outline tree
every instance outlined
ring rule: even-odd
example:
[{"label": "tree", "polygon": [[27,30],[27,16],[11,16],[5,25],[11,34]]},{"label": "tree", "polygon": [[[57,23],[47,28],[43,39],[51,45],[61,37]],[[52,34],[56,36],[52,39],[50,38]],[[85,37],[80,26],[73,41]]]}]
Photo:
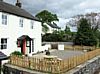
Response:
[{"label": "tree", "polygon": [[97,47],[100,47],[100,31],[98,30],[94,31],[93,31],[95,35],[97,38]]},{"label": "tree", "polygon": [[94,34],[92,28],[91,30],[91,26],[86,19],[82,18],[79,22],[79,25],[78,30],[76,36],[74,40],[74,44],[77,45],[82,45],[89,46],[93,46],[97,44],[97,40]]},{"label": "tree", "polygon": [[64,31],[66,32],[64,33],[70,34],[71,32],[69,27],[67,26],[66,26]]},{"label": "tree", "polygon": [[44,23],[48,23],[47,24],[52,22],[55,21],[59,21],[59,20],[56,14],[52,14],[52,13],[46,10],[44,10],[40,12],[35,15],[38,19],[42,21],[42,25],[43,29],[45,29],[47,30],[43,30],[43,32],[46,31],[50,30],[48,29],[50,28],[47,29],[47,25],[44,25]]},{"label": "tree", "polygon": [[59,21],[59,19],[58,19],[56,14],[52,14],[52,13],[46,10],[44,10],[36,14],[36,17],[44,23],[50,23],[54,21]]}]

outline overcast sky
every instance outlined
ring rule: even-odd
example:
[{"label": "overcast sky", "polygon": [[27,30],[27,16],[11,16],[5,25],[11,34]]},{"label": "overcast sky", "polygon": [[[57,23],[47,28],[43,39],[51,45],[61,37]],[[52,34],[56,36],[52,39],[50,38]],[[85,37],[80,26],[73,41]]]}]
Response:
[{"label": "overcast sky", "polygon": [[[100,0],[20,0],[22,3],[22,8],[26,9],[28,11],[34,15],[39,12],[45,9],[53,13],[58,14],[56,15],[60,18],[64,18],[61,20],[65,20],[63,19],[68,18],[78,14],[82,14],[90,12],[100,12]],[[4,0],[4,1],[9,3],[14,4],[16,3],[16,0]]]}]

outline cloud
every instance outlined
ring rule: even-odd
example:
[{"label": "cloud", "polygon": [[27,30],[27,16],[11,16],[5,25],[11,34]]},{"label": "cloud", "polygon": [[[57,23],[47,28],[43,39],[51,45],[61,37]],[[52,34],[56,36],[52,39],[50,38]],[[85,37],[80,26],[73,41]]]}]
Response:
[{"label": "cloud", "polygon": [[85,9],[88,8],[99,8],[100,6],[100,0],[96,0],[90,1],[92,0],[88,0],[79,4],[80,7]]},{"label": "cloud", "polygon": [[[100,0],[73,0],[75,1],[71,0],[20,0],[22,3],[22,8],[26,9],[27,11],[34,15],[35,15],[39,12],[45,9],[53,13],[57,14],[60,19],[59,24],[58,22],[59,26],[66,24],[63,22],[67,21],[65,19],[73,16],[79,14],[81,14],[93,12],[100,12]],[[3,0],[6,2],[10,3],[14,5],[16,2],[16,0]]]},{"label": "cloud", "polygon": [[82,14],[86,13],[95,12],[100,12],[100,0],[88,0],[84,1],[75,6],[74,5],[74,9],[78,10],[78,12]]},{"label": "cloud", "polygon": [[[46,9],[52,12],[52,13],[56,13],[58,16],[62,18],[62,17],[65,18],[69,17],[74,14],[78,12],[73,12],[74,8],[73,10],[73,7],[81,3],[82,2],[84,1],[82,0],[74,0],[76,1],[70,0],[21,0],[22,4],[23,4],[23,8],[25,9],[34,15],[44,9]],[[16,0],[3,0],[9,3],[14,4],[16,3]]]},{"label": "cloud", "polygon": [[[73,0],[75,1],[71,0],[62,0],[64,1],[60,0],[19,0],[22,2],[23,6],[24,10],[25,9],[34,15],[41,11],[42,10],[46,9],[52,12],[52,13],[56,13],[59,17],[63,18],[67,18],[75,15],[84,13],[89,12],[95,12],[100,10],[99,6],[100,8],[100,0],[95,0],[97,1],[93,0]],[[16,2],[16,0],[3,0],[12,4],[15,4]]]},{"label": "cloud", "polygon": [[[41,11],[42,10],[46,9],[52,12],[52,13],[56,13],[60,18],[67,18],[75,15],[84,13],[91,12],[99,11],[100,9],[100,0],[74,0],[76,1],[70,0],[21,0],[22,4],[23,4],[23,8],[25,9],[34,15]],[[9,3],[14,4],[16,3],[16,0],[3,0]]]}]

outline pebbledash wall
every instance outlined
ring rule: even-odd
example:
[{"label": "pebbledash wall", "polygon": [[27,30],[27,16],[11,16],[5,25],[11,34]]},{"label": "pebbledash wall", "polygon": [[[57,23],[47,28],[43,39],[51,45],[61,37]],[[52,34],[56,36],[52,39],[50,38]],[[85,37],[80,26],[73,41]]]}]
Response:
[{"label": "pebbledash wall", "polygon": [[[0,12],[0,46],[1,44],[1,38],[7,38],[7,49],[1,49],[0,47],[0,51],[1,51],[7,55],[9,56],[11,52],[12,53],[14,51],[21,51],[21,48],[18,48],[16,43],[17,39],[18,38],[23,35],[27,35],[31,38],[34,39],[34,46],[33,44],[34,48],[34,51],[33,52],[31,51],[30,55],[39,51],[41,51],[41,22],[33,20],[33,28],[33,29],[30,28],[31,22],[32,20],[30,19],[25,18],[11,14],[2,12]],[[7,25],[2,24],[2,14],[6,14],[7,16]],[[23,20],[23,27],[20,27],[19,25],[19,21],[21,17]]]}]

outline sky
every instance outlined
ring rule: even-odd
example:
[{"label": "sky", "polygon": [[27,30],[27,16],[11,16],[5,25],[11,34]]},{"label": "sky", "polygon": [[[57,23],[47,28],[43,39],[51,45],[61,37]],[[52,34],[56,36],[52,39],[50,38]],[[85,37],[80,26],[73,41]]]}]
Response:
[{"label": "sky", "polygon": [[[66,19],[79,14],[82,14],[94,12],[100,12],[100,0],[20,0],[22,4],[22,8],[26,10],[32,14],[35,15],[41,11],[45,9],[55,14],[57,14],[57,16],[58,16],[60,20],[58,24],[59,26],[63,27],[65,25],[66,21]],[[6,2],[14,5],[16,2],[16,0],[3,0]]]}]

